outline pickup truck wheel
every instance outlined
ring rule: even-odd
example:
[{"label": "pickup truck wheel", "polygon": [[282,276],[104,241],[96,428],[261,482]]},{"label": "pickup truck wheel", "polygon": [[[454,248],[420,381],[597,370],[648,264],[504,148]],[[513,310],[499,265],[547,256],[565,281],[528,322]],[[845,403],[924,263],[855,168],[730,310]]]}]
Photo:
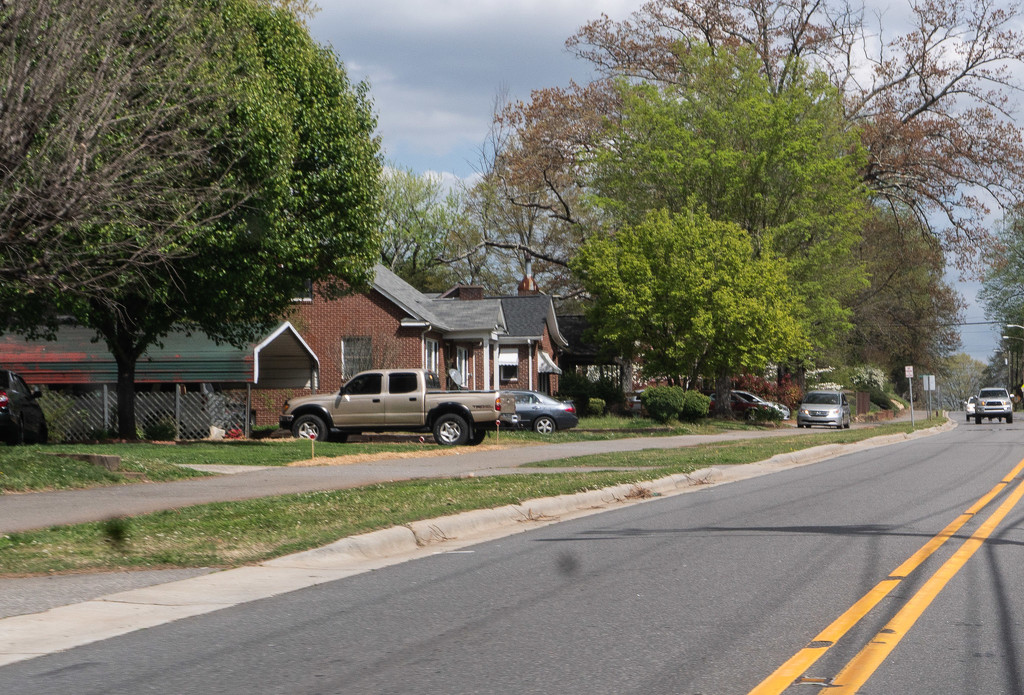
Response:
[{"label": "pickup truck wheel", "polygon": [[438,445],[449,446],[465,445],[469,440],[469,426],[465,419],[458,415],[454,414],[446,414],[438,418],[435,422],[433,428],[433,436]]},{"label": "pickup truck wheel", "polygon": [[546,435],[551,434],[556,431],[557,426],[554,420],[548,416],[541,416],[536,418],[533,424],[533,428],[535,432]]},{"label": "pickup truck wheel", "polygon": [[1008,415],[1007,414],[1006,420],[1007,424],[1012,424],[1013,420],[1013,416],[1012,413]]},{"label": "pickup truck wheel", "polygon": [[322,418],[316,415],[308,414],[298,417],[294,422],[292,428],[292,433],[295,438],[310,438],[320,441],[327,441],[329,437],[329,431],[326,424]]}]

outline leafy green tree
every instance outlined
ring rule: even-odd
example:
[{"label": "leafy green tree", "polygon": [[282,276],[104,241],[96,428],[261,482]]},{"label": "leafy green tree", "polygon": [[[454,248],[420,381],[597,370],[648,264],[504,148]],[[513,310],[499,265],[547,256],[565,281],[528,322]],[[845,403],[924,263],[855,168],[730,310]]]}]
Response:
[{"label": "leafy green tree", "polygon": [[977,394],[982,386],[986,365],[982,362],[965,353],[958,353],[949,357],[939,371],[941,392],[944,407],[954,410],[962,410],[964,401],[969,397]]},{"label": "leafy green tree", "polygon": [[[365,84],[352,85],[334,54],[315,43],[292,13],[248,0],[211,0],[204,4],[209,30],[222,32],[220,49],[205,56],[204,71],[228,73],[232,78],[218,98],[228,111],[208,156],[211,170],[227,189],[248,191],[244,206],[223,206],[219,200],[196,200],[192,205],[197,211],[183,233],[166,242],[175,248],[163,261],[111,280],[102,293],[58,292],[51,295],[56,309],[97,330],[118,363],[118,426],[120,437],[135,438],[134,369],[140,355],[176,325],[203,331],[215,338],[239,345],[275,324],[292,299],[308,291],[305,284],[313,280],[318,291],[328,296],[367,284],[379,250],[380,145],[372,134],[375,124]],[[98,224],[89,228],[84,244],[116,231],[146,236],[149,228]],[[137,27],[141,47],[161,40],[165,25]],[[158,198],[162,190],[142,191]],[[186,193],[190,182],[179,184]]]},{"label": "leafy green tree", "polygon": [[679,52],[677,82],[665,86],[620,83],[622,117],[612,120],[606,140],[614,145],[598,151],[594,160],[593,186],[604,209],[634,225],[653,209],[686,210],[694,200],[715,220],[730,221],[749,233],[755,257],[765,254],[786,258],[789,276],[781,284],[802,300],[794,309],[814,349],[833,346],[849,327],[848,301],[865,282],[864,271],[852,253],[867,209],[867,194],[857,174],[863,157],[856,136],[845,123],[839,94],[822,74],[806,70],[797,60],[790,68],[791,78],[777,88],[763,75],[756,52],[747,49],[717,50],[694,46]]},{"label": "leafy green tree", "polygon": [[902,370],[905,365],[913,364],[929,372],[939,371],[946,360],[961,345],[957,328],[964,306],[960,295],[945,279],[946,264],[945,255],[935,239],[925,234],[909,215],[902,218],[879,214],[874,216],[864,225],[861,242],[857,245],[856,255],[868,273],[869,284],[859,289],[851,300],[853,329],[839,349],[827,356],[837,363],[862,363],[883,365],[887,371]]},{"label": "leafy green tree", "polygon": [[1004,324],[1024,325],[1024,216],[1017,212],[1008,218],[997,233],[997,243],[984,255],[985,273],[979,297],[985,307],[986,317]]},{"label": "leafy green tree", "polygon": [[705,211],[673,213],[655,210],[637,225],[627,225],[611,236],[590,238],[576,256],[571,266],[594,299],[587,316],[592,330],[616,353],[628,358],[643,355],[642,372],[648,378],[667,378],[678,385],[706,373],[715,374],[727,389],[727,375],[733,370],[764,368],[766,363],[802,351],[806,339],[795,316],[796,308],[786,285],[787,262],[766,250],[757,255],[750,235],[733,223],[712,220]]},{"label": "leafy green tree", "polygon": [[452,268],[442,263],[450,249],[458,246],[458,240],[451,238],[466,225],[461,197],[458,190],[446,191],[440,178],[432,175],[418,175],[412,171],[391,167],[384,170],[382,191],[383,225],[381,262],[409,283],[425,291],[443,291],[455,284],[456,274]]}]

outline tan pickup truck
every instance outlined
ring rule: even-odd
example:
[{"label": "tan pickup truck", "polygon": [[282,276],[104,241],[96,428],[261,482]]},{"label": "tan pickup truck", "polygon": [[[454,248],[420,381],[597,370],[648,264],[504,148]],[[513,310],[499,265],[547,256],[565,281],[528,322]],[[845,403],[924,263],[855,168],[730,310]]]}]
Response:
[{"label": "tan pickup truck", "polygon": [[389,431],[432,432],[436,443],[443,445],[475,445],[482,442],[487,432],[501,426],[512,426],[516,400],[510,394],[493,391],[443,391],[437,375],[431,371],[412,369],[369,370],[355,375],[337,393],[299,397],[288,400],[279,419],[280,426],[291,431],[293,436],[345,442],[351,434]]}]

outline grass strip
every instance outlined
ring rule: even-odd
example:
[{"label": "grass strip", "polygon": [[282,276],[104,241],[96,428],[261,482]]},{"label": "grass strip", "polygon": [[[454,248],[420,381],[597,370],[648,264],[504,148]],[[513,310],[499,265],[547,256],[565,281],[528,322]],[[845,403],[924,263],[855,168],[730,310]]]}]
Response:
[{"label": "grass strip", "polygon": [[[279,466],[310,459],[312,452],[319,458],[382,453],[434,452],[439,448],[428,435],[421,444],[413,438],[406,442],[315,442],[286,439],[281,440],[201,441],[172,444],[132,443],[39,445],[5,448],[0,459],[0,493],[84,488],[149,481],[158,482],[208,475],[182,466],[205,464],[232,465]],[[746,425],[713,422],[705,424],[664,426],[645,418],[604,418],[583,418],[581,428],[542,435],[527,431],[490,433],[484,443],[518,444],[549,443],[614,439],[656,435],[705,434],[750,427]],[[121,472],[113,472],[79,461],[52,455],[82,453],[116,455],[121,458]]]},{"label": "grass strip", "polygon": [[[651,466],[632,471],[596,471],[396,482],[348,490],[312,492],[237,502],[200,505],[171,511],[0,536],[0,576],[15,576],[77,571],[104,571],[182,567],[227,567],[249,564],[324,545],[350,535],[465,511],[514,504],[528,499],[566,494],[658,478],[672,473],[689,473],[707,466],[746,463],[826,442],[848,441],[910,430],[909,424],[884,426],[865,430],[641,452],[633,452],[563,460],[556,465]],[[920,423],[919,428],[939,424],[940,419]]]},{"label": "grass strip", "polygon": [[[603,468],[615,466],[654,467],[681,465],[694,466],[693,470],[714,465],[731,465],[763,460],[780,453],[788,453],[821,445],[853,443],[880,436],[911,432],[910,423],[902,424],[885,424],[870,428],[835,431],[823,430],[817,433],[759,439],[748,439],[675,449],[650,449],[627,453],[604,453],[529,464],[535,468],[555,467],[562,468],[569,466]],[[945,419],[934,419],[917,424],[918,429],[940,425]]]}]

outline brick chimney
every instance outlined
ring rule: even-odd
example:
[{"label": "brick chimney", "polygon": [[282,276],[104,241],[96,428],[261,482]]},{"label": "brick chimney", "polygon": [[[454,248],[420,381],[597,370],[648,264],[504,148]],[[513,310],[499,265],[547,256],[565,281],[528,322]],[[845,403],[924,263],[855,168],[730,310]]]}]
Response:
[{"label": "brick chimney", "polygon": [[518,285],[518,295],[523,296],[539,294],[539,289],[532,275],[532,256],[527,252],[525,256],[526,264],[526,268],[525,275]]}]

